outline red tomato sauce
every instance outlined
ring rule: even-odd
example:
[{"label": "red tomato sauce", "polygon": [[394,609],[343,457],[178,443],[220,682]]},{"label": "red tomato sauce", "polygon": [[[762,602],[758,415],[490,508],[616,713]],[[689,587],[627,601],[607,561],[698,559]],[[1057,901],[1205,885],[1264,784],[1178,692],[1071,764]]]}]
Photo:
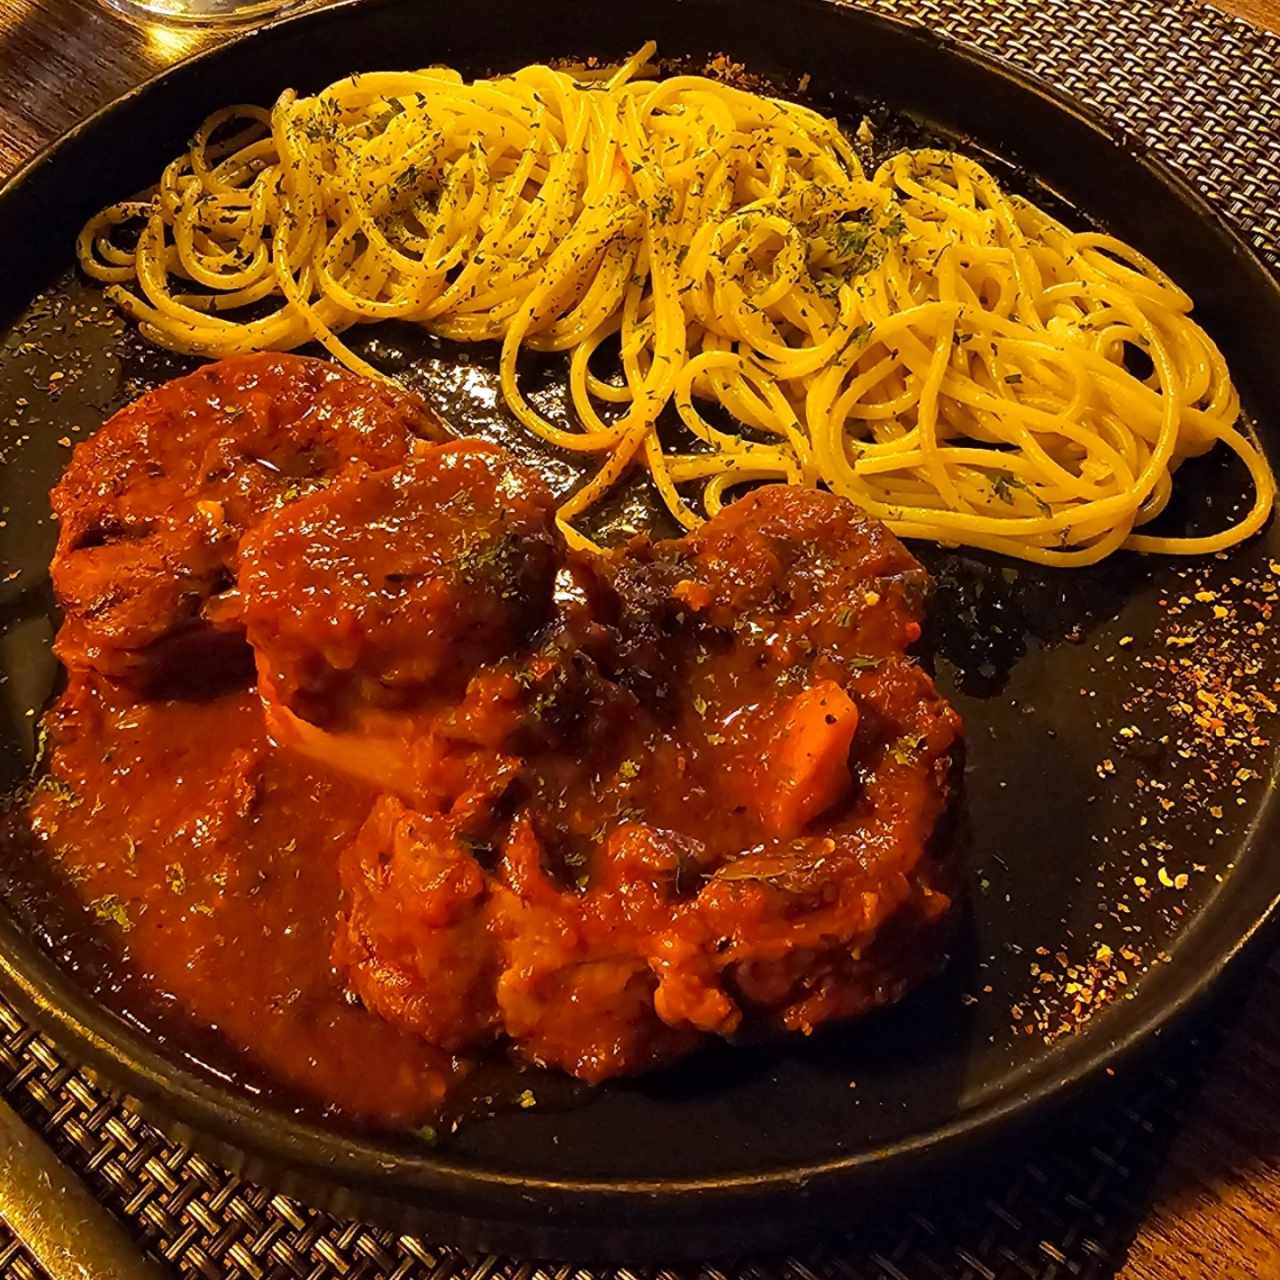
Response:
[{"label": "red tomato sauce", "polygon": [[48,773],[25,807],[36,850],[63,890],[45,905],[60,918],[44,922],[67,937],[106,1000],[163,1032],[213,1066],[292,1101],[374,1123],[409,1127],[434,1111],[460,1069],[451,1058],[352,1003],[329,959],[339,893],[336,855],[368,816],[372,790],[275,750],[266,739],[259,700],[253,689],[238,689],[207,698],[138,702],[92,674],[75,680],[47,717]]}]

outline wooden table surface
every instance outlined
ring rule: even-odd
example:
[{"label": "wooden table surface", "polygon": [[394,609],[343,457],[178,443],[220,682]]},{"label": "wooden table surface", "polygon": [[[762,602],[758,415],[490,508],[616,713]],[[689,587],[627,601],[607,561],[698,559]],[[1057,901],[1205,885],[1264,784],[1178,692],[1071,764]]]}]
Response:
[{"label": "wooden table surface", "polygon": [[[1118,1280],[1280,1280],[1280,1033],[1273,1012],[1280,1004],[1279,960],[1263,973],[1170,1154],[1147,1218],[1140,1227]],[[133,27],[91,0],[0,0],[0,179],[83,116],[153,72],[221,38],[215,34]],[[1222,0],[1221,6],[1271,30],[1280,31],[1280,0]]]}]

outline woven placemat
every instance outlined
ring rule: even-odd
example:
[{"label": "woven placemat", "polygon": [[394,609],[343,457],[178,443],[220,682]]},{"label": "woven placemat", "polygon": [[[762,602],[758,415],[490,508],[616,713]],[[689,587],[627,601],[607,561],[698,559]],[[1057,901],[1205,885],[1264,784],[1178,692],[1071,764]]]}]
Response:
[{"label": "woven placemat", "polygon": [[[831,1239],[793,1256],[723,1260],[673,1269],[534,1264],[510,1258],[472,1256],[419,1238],[336,1218],[245,1181],[165,1137],[74,1067],[0,999],[0,1080],[5,1094],[150,1251],[186,1275],[223,1280],[634,1280],[1104,1280],[1116,1271],[1148,1204],[1150,1188],[1189,1101],[1193,1100],[1229,1019],[1222,1017],[1180,1037],[1168,1065],[1155,1064],[1123,1087],[1123,1096],[1069,1117],[1069,1127],[1048,1127],[1027,1140],[1016,1158],[960,1173],[905,1199],[913,1208],[878,1217],[854,1239]],[[43,1274],[0,1222],[0,1279],[43,1280]]]},{"label": "woven placemat", "polygon": [[[1069,1132],[1041,1134],[1028,1156],[932,1194],[912,1197],[913,1209],[882,1217],[854,1240],[832,1241],[796,1257],[746,1260],[667,1271],[539,1266],[510,1259],[476,1258],[420,1239],[346,1222],[245,1182],[166,1138],[72,1065],[0,999],[0,1091],[54,1146],[146,1248],[185,1274],[227,1280],[408,1280],[669,1280],[1058,1280],[1112,1277],[1146,1206],[1149,1187],[1183,1108],[1198,1087],[1215,1035],[1179,1042],[1176,1069],[1155,1066],[1125,1088],[1123,1096],[1076,1118]],[[869,7],[916,20],[1013,62],[1087,102],[1164,155],[1247,233],[1274,269],[1280,265],[1280,39],[1192,0],[866,0]],[[43,1280],[37,1266],[0,1222],[0,1280]]]}]

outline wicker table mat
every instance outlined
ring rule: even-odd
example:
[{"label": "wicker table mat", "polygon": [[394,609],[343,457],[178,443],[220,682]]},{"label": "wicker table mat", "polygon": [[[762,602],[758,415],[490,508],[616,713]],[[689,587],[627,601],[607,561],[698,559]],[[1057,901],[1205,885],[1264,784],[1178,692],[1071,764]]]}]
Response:
[{"label": "wicker table mat", "polygon": [[[1091,104],[1163,154],[1245,230],[1273,268],[1280,260],[1280,39],[1190,0],[869,0],[870,7],[913,18],[1004,57]],[[142,1244],[185,1274],[230,1280],[338,1280],[637,1280],[651,1272],[538,1266],[509,1259],[475,1258],[422,1240],[340,1220],[250,1184],[170,1141],[72,1065],[0,1000],[0,1090],[80,1174]],[[1031,1156],[962,1181],[965,1191],[912,1197],[927,1208],[882,1218],[852,1241],[834,1241],[798,1256],[690,1267],[681,1273],[702,1280],[1048,1280],[1112,1276],[1144,1211],[1148,1189],[1181,1113],[1203,1074],[1216,1033],[1179,1043],[1177,1067],[1150,1067],[1126,1089],[1124,1099],[1093,1109],[1068,1132],[1041,1135]],[[0,1280],[40,1280],[40,1271],[0,1222]]]}]

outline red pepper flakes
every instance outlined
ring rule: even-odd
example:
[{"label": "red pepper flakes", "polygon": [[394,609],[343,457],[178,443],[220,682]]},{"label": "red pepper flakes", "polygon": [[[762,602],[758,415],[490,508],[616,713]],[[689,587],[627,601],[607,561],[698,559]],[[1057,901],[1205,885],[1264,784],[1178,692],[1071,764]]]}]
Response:
[{"label": "red pepper flakes", "polygon": [[1132,683],[1111,738],[1115,754],[1098,759],[1094,770],[1123,805],[1128,788],[1132,820],[1093,840],[1121,848],[1133,866],[1111,904],[1093,930],[1116,929],[1111,941],[1096,942],[1087,959],[1069,959],[1064,949],[1052,954],[1049,947],[1035,948],[1040,960],[1029,964],[1027,993],[1010,1006],[1011,1032],[1019,1037],[1037,1033],[1048,1043],[1081,1029],[1100,1008],[1129,997],[1142,973],[1169,955],[1134,936],[1142,931],[1132,915],[1131,902],[1151,902],[1172,931],[1194,908],[1194,879],[1209,873],[1219,884],[1229,868],[1198,861],[1179,866],[1179,849],[1160,833],[1166,825],[1171,835],[1191,825],[1211,832],[1209,846],[1228,835],[1231,812],[1249,804],[1249,794],[1263,782],[1255,763],[1274,740],[1280,709],[1280,687],[1271,658],[1277,642],[1271,630],[1280,601],[1280,560],[1250,575],[1206,582],[1211,563],[1182,569],[1185,589],[1161,598],[1159,631],[1145,642],[1126,634],[1113,641],[1107,663],[1121,661]]}]

